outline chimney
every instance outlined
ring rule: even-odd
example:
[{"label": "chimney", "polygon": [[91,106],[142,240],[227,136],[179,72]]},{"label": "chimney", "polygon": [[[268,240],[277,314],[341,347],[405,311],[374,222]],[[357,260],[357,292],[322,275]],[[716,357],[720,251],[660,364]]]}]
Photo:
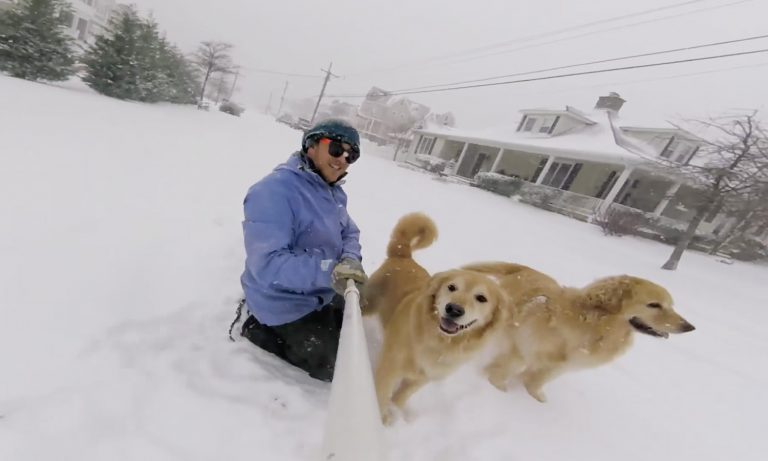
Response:
[{"label": "chimney", "polygon": [[610,92],[608,96],[601,96],[598,100],[595,106],[595,109],[599,109],[608,110],[618,113],[621,108],[626,101],[620,97],[618,93]]}]

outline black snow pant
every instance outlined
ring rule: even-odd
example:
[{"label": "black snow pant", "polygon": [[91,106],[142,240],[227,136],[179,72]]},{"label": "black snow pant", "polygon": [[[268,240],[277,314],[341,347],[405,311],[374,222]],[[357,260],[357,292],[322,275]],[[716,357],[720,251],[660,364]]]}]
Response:
[{"label": "black snow pant", "polygon": [[320,309],[309,314],[293,322],[281,325],[271,326],[263,325],[254,316],[249,315],[242,327],[241,335],[257,346],[279,357],[289,363],[308,372],[312,378],[330,382],[333,376],[343,315],[344,299],[341,295],[335,295],[331,302]]}]

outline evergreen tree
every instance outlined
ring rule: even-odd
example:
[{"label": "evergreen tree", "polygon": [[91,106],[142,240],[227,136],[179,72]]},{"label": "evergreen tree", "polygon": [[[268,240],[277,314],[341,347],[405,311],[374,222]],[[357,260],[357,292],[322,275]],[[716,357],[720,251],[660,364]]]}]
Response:
[{"label": "evergreen tree", "polygon": [[83,81],[99,93],[120,99],[140,100],[139,81],[139,61],[141,60],[139,38],[141,33],[142,23],[135,9],[132,6],[111,21],[109,33],[98,36],[95,43],[87,52],[83,59],[86,70]]},{"label": "evergreen tree", "polygon": [[164,99],[170,102],[182,104],[193,104],[197,102],[197,91],[200,85],[197,75],[193,66],[176,47],[163,39],[162,42],[161,65],[164,69],[164,73],[169,79],[169,84]]},{"label": "evergreen tree", "polygon": [[195,103],[196,78],[189,63],[178,50],[159,34],[157,23],[153,19],[142,20],[134,9],[129,9],[113,21],[109,33],[98,37],[95,44],[88,52],[84,60],[86,67],[86,74],[84,81],[98,92],[112,97],[147,102],[169,101],[179,103]]},{"label": "evergreen tree", "polygon": [[65,80],[74,73],[73,64],[72,40],[65,30],[65,19],[71,17],[69,4],[63,0],[22,0],[11,9],[0,14],[0,71],[6,72],[12,76],[35,81],[39,80],[56,81]]}]

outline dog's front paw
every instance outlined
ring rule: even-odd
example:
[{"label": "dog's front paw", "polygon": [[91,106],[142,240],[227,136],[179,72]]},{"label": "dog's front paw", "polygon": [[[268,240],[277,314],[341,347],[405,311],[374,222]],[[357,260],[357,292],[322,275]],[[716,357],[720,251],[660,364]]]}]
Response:
[{"label": "dog's front paw", "polygon": [[526,387],[526,389],[531,397],[542,403],[546,403],[547,399],[545,394],[544,393],[541,389],[534,389]]},{"label": "dog's front paw", "polygon": [[505,393],[509,391],[509,386],[507,380],[496,379],[492,377],[489,377],[488,382],[494,387],[500,391]]},{"label": "dog's front paw", "polygon": [[394,423],[395,417],[391,409],[390,408],[386,408],[381,410],[381,415],[382,423],[386,426],[390,426]]}]

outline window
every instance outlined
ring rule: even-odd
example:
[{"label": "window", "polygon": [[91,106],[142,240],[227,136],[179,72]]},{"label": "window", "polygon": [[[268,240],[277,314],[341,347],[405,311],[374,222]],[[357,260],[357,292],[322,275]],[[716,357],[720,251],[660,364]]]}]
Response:
[{"label": "window", "polygon": [[522,131],[528,132],[532,131],[533,128],[537,121],[537,119],[533,117],[527,117],[527,118],[524,124]]},{"label": "window", "polygon": [[436,140],[436,138],[432,137],[422,137],[419,142],[416,148],[416,154],[425,154],[429,155],[430,154]]},{"label": "window", "polygon": [[74,17],[73,13],[69,11],[62,11],[59,16],[60,23],[68,28],[71,28],[73,23]]},{"label": "window", "polygon": [[559,120],[559,117],[549,116],[542,119],[542,123],[538,131],[541,133],[546,133],[548,134],[552,132],[556,125]]},{"label": "window", "polygon": [[572,178],[570,174],[575,165],[570,163],[553,162],[542,183],[545,185],[555,188],[562,189],[569,177],[571,183],[575,174]]},{"label": "window", "polygon": [[78,18],[76,29],[77,31],[77,39],[82,41],[86,41],[87,35],[88,21],[82,18]]},{"label": "window", "polygon": [[673,136],[667,144],[662,151],[660,155],[663,158],[670,159],[672,155],[679,146],[679,141]]},{"label": "window", "polygon": [[681,143],[675,152],[674,161],[683,164],[687,163],[693,155],[697,149],[695,146],[689,143]]},{"label": "window", "polygon": [[595,196],[597,198],[604,199],[608,194],[616,182],[618,175],[617,171],[612,170],[606,178]]},{"label": "window", "polygon": [[666,145],[660,154],[661,157],[682,164],[688,163],[698,150],[698,146],[694,145],[693,143],[678,139],[673,136]]}]

